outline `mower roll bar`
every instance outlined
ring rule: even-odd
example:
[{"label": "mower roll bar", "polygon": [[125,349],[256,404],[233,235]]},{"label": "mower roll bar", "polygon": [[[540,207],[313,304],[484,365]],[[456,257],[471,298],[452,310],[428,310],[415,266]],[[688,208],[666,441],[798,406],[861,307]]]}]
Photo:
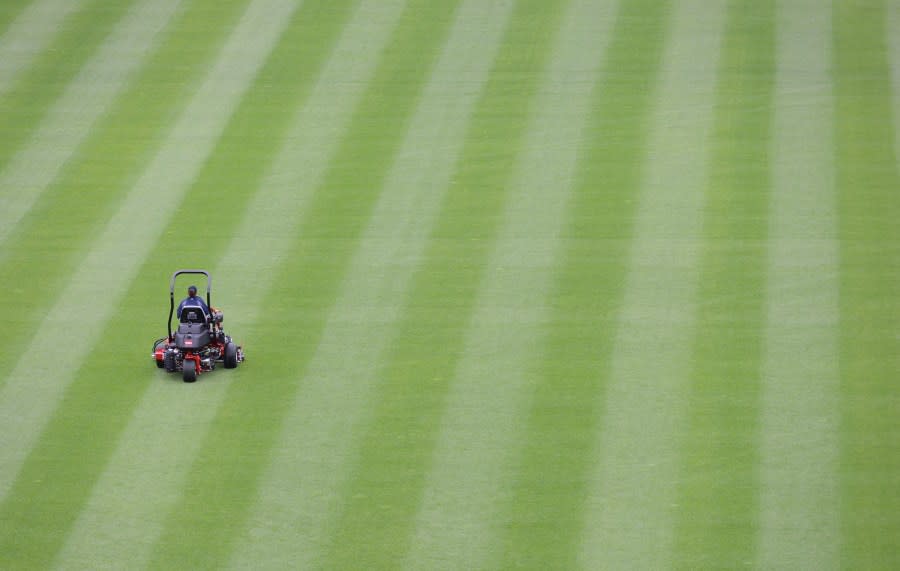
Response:
[{"label": "mower roll bar", "polygon": [[174,272],[170,281],[170,311],[167,325],[168,337],[170,341],[173,337],[172,335],[171,322],[174,311],[174,295],[176,279],[179,275],[186,274],[192,274],[205,275],[207,284],[206,289],[206,299],[207,307],[211,307],[211,301],[210,297],[211,291],[211,276],[208,271],[197,269],[184,269]]}]

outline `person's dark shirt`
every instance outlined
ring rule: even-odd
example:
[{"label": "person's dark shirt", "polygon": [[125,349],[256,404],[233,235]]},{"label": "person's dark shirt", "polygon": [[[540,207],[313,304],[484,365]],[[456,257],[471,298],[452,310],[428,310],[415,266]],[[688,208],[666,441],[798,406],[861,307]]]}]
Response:
[{"label": "person's dark shirt", "polygon": [[208,317],[209,313],[209,308],[200,296],[194,296],[189,296],[184,299],[180,303],[178,307],[177,314],[178,319],[182,318],[181,317],[182,309],[186,306],[198,306],[202,308],[204,312]]}]

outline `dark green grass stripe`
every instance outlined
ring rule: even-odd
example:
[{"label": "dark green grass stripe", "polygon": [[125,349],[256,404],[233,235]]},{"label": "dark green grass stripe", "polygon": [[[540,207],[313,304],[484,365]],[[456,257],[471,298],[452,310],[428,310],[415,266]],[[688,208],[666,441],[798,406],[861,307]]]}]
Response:
[{"label": "dark green grass stripe", "polygon": [[[202,218],[206,207],[215,215],[214,223],[186,224],[182,216],[176,216],[163,235],[153,257],[145,263],[117,313],[118,325],[110,324],[110,336],[95,348],[65,395],[65,400],[33,451],[6,502],[0,506],[0,567],[42,568],[52,561],[113,451],[119,434],[123,431],[149,382],[163,382],[147,357],[150,342],[165,330],[167,278],[174,266],[206,266],[224,254],[227,238],[240,224],[244,205],[251,199],[284,135],[298,101],[305,97],[351,9],[352,0],[307,0],[296,14],[257,79],[235,113],[208,164],[184,200],[185,207]],[[245,4],[234,3],[226,14],[220,2],[203,1],[186,12],[182,39],[213,53],[220,36],[227,32]],[[210,36],[201,41],[195,30],[213,24]],[[176,41],[169,56],[174,57],[186,43]],[[246,149],[248,139],[254,141],[254,150]],[[243,153],[253,161],[236,160]],[[135,378],[133,371],[146,371]],[[169,382],[181,383],[173,376]]]},{"label": "dark green grass stripe", "polygon": [[839,193],[840,245],[840,315],[841,405],[842,409],[840,475],[842,535],[842,567],[864,569],[900,569],[900,414],[900,383],[900,304],[897,299],[900,283],[900,178],[896,162],[896,143],[892,117],[897,93],[892,94],[885,22],[888,18],[886,1],[835,2],[834,61],[836,105],[836,169]]},{"label": "dark green grass stripe", "polygon": [[0,3],[0,39],[8,32],[11,25],[24,11],[27,6],[33,1],[38,0],[6,0]]},{"label": "dark green grass stripe", "polygon": [[183,495],[166,522],[166,532],[156,545],[150,568],[215,568],[227,561],[235,537],[246,521],[260,478],[304,369],[315,352],[327,317],[352,256],[417,101],[453,16],[456,2],[435,3],[423,0],[409,2],[348,129],[302,222],[304,228],[267,297],[262,314],[266,318],[259,328],[262,341],[277,331],[278,341],[258,344],[251,359],[267,372],[253,384],[234,383],[230,388],[188,476]]},{"label": "dark green grass stripe", "polygon": [[115,25],[137,0],[114,2],[94,0],[70,15],[63,21],[59,33],[43,53],[34,60],[26,71],[19,76],[14,86],[0,96],[0,171],[4,168],[15,152],[19,150],[66,87],[105,40]]},{"label": "dark green grass stripe", "polygon": [[[218,49],[232,23],[240,16],[246,1],[223,3],[213,0],[195,0],[186,4],[165,31],[166,37],[100,121],[69,162],[0,247],[0,309],[8,326],[0,329],[0,384],[15,366],[19,355],[27,348],[34,334],[88,248],[127,193],[125,189],[134,182],[161,143],[172,120],[190,99],[191,91]],[[196,32],[200,22],[210,31],[201,39]]]},{"label": "dark green grass stripe", "polygon": [[719,70],[701,263],[700,303],[695,332],[694,366],[689,399],[690,417],[682,450],[683,466],[679,488],[680,499],[676,533],[676,553],[685,566],[732,568],[743,566],[754,559],[758,521],[758,448],[761,348],[763,324],[768,202],[770,193],[769,136],[773,113],[775,54],[775,13],[773,0],[733,0],[729,6],[725,40]]},{"label": "dark green grass stripe", "polygon": [[382,379],[375,402],[372,421],[361,441],[354,474],[342,493],[345,508],[331,540],[324,568],[399,568],[406,553],[439,428],[448,389],[464,345],[465,334],[506,199],[508,189],[545,65],[566,1],[529,0],[516,5],[493,68],[470,123],[458,166],[421,264],[415,274],[396,338],[379,374]]},{"label": "dark green grass stripe", "polygon": [[603,71],[594,93],[585,146],[579,158],[576,191],[564,232],[564,256],[551,299],[551,316],[543,343],[543,354],[535,372],[533,403],[527,417],[521,459],[517,467],[507,517],[501,566],[542,569],[575,567],[584,519],[584,505],[598,422],[598,395],[603,393],[604,378],[624,282],[637,193],[648,141],[649,121],[652,112],[670,12],[669,2],[645,0],[624,3],[619,10],[606,54],[595,54],[604,58]]}]

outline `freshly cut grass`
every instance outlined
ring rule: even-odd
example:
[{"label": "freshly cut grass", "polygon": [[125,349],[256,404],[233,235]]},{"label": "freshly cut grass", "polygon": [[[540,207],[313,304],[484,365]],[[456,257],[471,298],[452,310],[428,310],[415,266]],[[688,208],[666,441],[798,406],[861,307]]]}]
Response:
[{"label": "freshly cut grass", "polygon": [[[51,57],[42,74],[23,81],[22,89],[9,92],[0,108],[6,111],[0,118],[3,126],[4,143],[0,148],[0,188],[4,189],[4,207],[0,212],[0,246],[32,207],[91,131],[96,120],[120,92],[132,73],[152,46],[157,33],[167,22],[178,3],[173,0],[158,2],[143,0],[130,7],[127,2],[115,8],[87,10],[78,14],[79,42],[74,52],[59,60]],[[61,63],[70,64],[70,72],[80,71],[71,81],[53,82]],[[66,88],[56,99],[52,85]],[[61,42],[74,43],[75,38],[62,36]],[[79,57],[91,58],[79,69]],[[38,116],[43,118],[33,129]],[[97,81],[97,76],[104,77],[106,81]],[[51,106],[49,96],[54,98]]]},{"label": "freshly cut grass", "polygon": [[0,37],[13,36],[17,34],[15,22],[27,8],[33,0],[11,0],[3,3],[0,7]]},{"label": "freshly cut grass", "polygon": [[[511,7],[469,0],[458,7],[453,25],[441,54],[433,68],[364,233],[340,289],[340,295],[329,312],[320,341],[282,425],[271,463],[260,481],[259,497],[230,565],[234,568],[245,568],[263,560],[268,566],[311,568],[320,563],[343,506],[340,492],[351,474],[348,469],[358,452],[359,431],[369,417],[368,401],[378,384],[376,365],[390,344],[412,273],[421,258],[443,196],[451,178],[473,108],[481,92],[493,59],[488,55],[497,49]],[[304,505],[302,521],[298,521],[293,505]]]},{"label": "freshly cut grass", "polygon": [[[307,69],[346,67],[347,62],[332,61],[330,50],[353,5],[348,1],[341,11],[335,2],[306,1],[298,8],[246,98],[232,117],[215,150],[184,201],[189,204],[214,204],[227,189],[256,190],[237,193],[229,200],[229,210],[218,213],[215,226],[193,252],[182,251],[184,266],[203,266],[213,253],[222,260],[212,270],[214,278],[213,303],[226,310],[226,328],[242,343],[248,326],[260,316],[259,299],[239,300],[242,288],[260,287],[270,275],[266,270],[270,262],[262,256],[248,257],[240,249],[254,243],[263,229],[275,235],[267,243],[267,252],[275,257],[291,243],[298,215],[278,217],[278,228],[266,213],[272,204],[292,204],[294,186],[274,183],[272,172],[284,173],[298,157],[292,144],[297,132],[309,127],[308,113],[297,113],[297,105],[308,108],[323,89],[312,86],[328,76],[287,74],[299,62]],[[169,382],[151,383],[141,398],[72,529],[57,559],[57,567],[77,569],[110,566],[126,558],[135,566],[145,563],[189,470],[191,460],[202,442],[202,433],[216,413],[228,386],[225,382],[209,383],[209,390],[199,392],[191,398],[173,398],[180,390],[180,378],[174,374]],[[165,280],[159,280],[159,288],[151,291],[159,303],[154,315],[157,334],[164,332]],[[242,282],[222,270],[238,264],[254,276]],[[175,219],[163,236],[176,236],[184,227]],[[121,520],[110,519],[106,514],[115,511],[137,525],[123,525]],[[238,174],[222,168],[239,160],[242,168]],[[120,497],[131,497],[126,510],[117,505]],[[249,156],[246,146],[248,138],[258,142]],[[224,379],[217,372],[200,380]],[[227,241],[221,238],[227,233],[233,237]],[[161,249],[171,239],[163,238]],[[185,440],[186,430],[193,436]]]},{"label": "freshly cut grass", "polygon": [[779,5],[778,16],[776,88],[772,146],[772,196],[769,215],[770,232],[767,268],[765,345],[762,375],[760,459],[761,470],[759,567],[768,568],[781,566],[827,568],[838,560],[839,546],[838,482],[839,377],[837,328],[839,299],[836,194],[833,161],[833,86],[830,76],[832,14],[828,11],[814,12],[815,0]]},{"label": "freshly cut grass", "polygon": [[[278,0],[7,0],[0,5],[0,435],[0,568],[729,568],[742,566],[891,569],[900,567],[898,367],[900,61],[897,2],[568,0]],[[148,345],[165,330],[167,276],[192,265],[214,270],[214,302],[225,310],[227,330],[244,343],[249,359],[236,371],[218,370],[191,385],[152,366]]]},{"label": "freshly cut grass", "polygon": [[[302,220],[303,228],[288,255],[305,269],[302,281],[292,275],[290,264],[282,270],[269,294],[285,323],[302,319],[309,332],[287,359],[276,346],[259,348],[256,358],[263,363],[280,361],[280,383],[272,380],[263,388],[246,384],[233,384],[189,473],[184,493],[164,524],[167,530],[158,543],[150,567],[168,568],[186,559],[197,565],[215,567],[227,561],[232,541],[249,514],[248,507],[282,421],[302,373],[321,338],[328,309],[333,305],[340,284],[378,194],[402,135],[454,11],[455,4],[433,5],[422,2],[392,5],[404,8],[390,41],[385,45],[377,68],[338,147],[333,160]],[[216,546],[198,554],[178,539],[184,528],[193,528],[195,539]],[[234,458],[255,458],[238,469],[220,469],[222,461],[231,464]],[[263,419],[254,414],[259,409],[268,411]],[[272,306],[265,304],[267,315]]]},{"label": "freshly cut grass", "polygon": [[[55,455],[40,452],[54,448],[83,414],[82,407],[70,406],[54,416],[50,413],[68,396],[70,403],[84,397],[91,382],[71,383],[75,373],[85,362],[86,353],[77,345],[64,349],[70,328],[92,338],[104,336],[103,323],[114,317],[112,303],[120,299],[115,294],[109,299],[92,296],[97,279],[120,292],[129,278],[133,278],[168,218],[165,214],[174,210],[219,136],[232,111],[268,54],[286,20],[261,18],[261,0],[241,17],[206,78],[168,134],[165,141],[103,231],[61,295],[51,316],[65,312],[69,327],[60,327],[58,322],[44,320],[27,352],[33,355],[57,354],[55,360],[41,364],[24,357],[7,379],[0,397],[0,405],[20,405],[22,411],[16,414],[0,409],[0,418],[11,424],[21,438],[3,448],[2,470],[9,479],[0,483],[0,515],[23,522],[13,531],[6,525],[0,533],[0,553],[41,561],[53,554],[61,540],[58,529],[41,525],[43,513],[33,509],[30,500],[44,493],[52,497],[60,490],[43,488],[41,474],[54,472],[52,466],[64,471]],[[66,503],[70,509],[82,498],[91,479],[80,479],[79,493],[67,494]],[[137,229],[132,222],[137,216],[154,210],[161,215]],[[204,137],[194,139],[189,150],[184,149],[184,142],[198,123],[204,126]],[[90,463],[84,462],[65,468],[95,475]],[[294,4],[286,1],[278,6],[282,19],[289,16]],[[68,375],[57,380],[47,369],[59,365]],[[75,514],[70,511],[56,523],[67,526]],[[20,537],[32,535],[34,541],[22,542]],[[115,400],[114,390],[102,397]],[[82,444],[91,447],[96,442],[84,440]],[[109,447],[109,439],[99,439]],[[271,6],[264,11],[273,15]],[[45,434],[41,434],[50,418]]]},{"label": "freshly cut grass", "polygon": [[895,137],[894,141],[895,161],[900,165],[900,97],[896,97],[900,90],[900,35],[893,32],[900,28],[900,3],[893,2],[888,5],[888,14],[884,21],[885,33],[888,43],[887,47],[891,78],[891,88],[893,105],[892,112]]},{"label": "freshly cut grass", "polygon": [[671,28],[666,36],[657,91],[664,94],[653,111],[647,152],[654,160],[646,162],[635,197],[637,204],[623,299],[616,324],[602,415],[596,441],[596,458],[587,498],[581,562],[584,568],[664,567],[672,560],[677,492],[680,434],[686,420],[692,337],[698,303],[699,258],[708,167],[717,63],[724,25],[724,7],[706,5],[702,0],[673,5]]},{"label": "freshly cut grass", "polygon": [[[170,16],[169,25],[158,41],[157,48],[134,73],[117,98],[102,112],[89,134],[34,205],[7,244],[0,243],[0,285],[8,294],[0,298],[0,307],[9,326],[0,330],[0,385],[29,345],[36,331],[106,223],[124,199],[124,190],[134,184],[146,163],[157,149],[178,112],[183,108],[199,81],[197,77],[209,64],[234,18],[239,16],[242,5],[236,4],[216,8],[217,1],[204,0],[181,6],[179,12]],[[202,45],[186,51],[197,42],[196,24],[204,20],[212,30]],[[90,97],[89,87],[79,86],[77,79],[72,89],[82,89],[81,97]],[[103,77],[101,63],[84,64]],[[56,128],[70,130],[69,124],[61,123]],[[136,18],[137,24],[148,25],[149,21]],[[156,3],[155,10],[161,10],[165,3]],[[136,39],[125,33],[126,38],[133,43]],[[118,66],[125,61],[117,56]],[[61,118],[70,114],[59,112]],[[177,59],[178,67],[171,65]]]},{"label": "freshly cut grass", "polygon": [[616,12],[608,48],[594,57],[601,58],[601,74],[589,104],[585,138],[575,172],[574,195],[566,210],[561,233],[560,265],[555,269],[548,302],[548,321],[540,339],[538,362],[534,366],[535,381],[525,389],[532,391],[530,408],[522,416],[524,427],[513,474],[512,498],[503,517],[509,522],[503,538],[501,567],[570,568],[578,564],[596,432],[607,376],[617,313],[622,301],[622,287],[634,217],[634,197],[640,184],[663,49],[668,30],[671,5],[666,2],[624,2]]},{"label": "freshly cut grass", "polygon": [[29,69],[35,56],[42,52],[59,30],[61,25],[72,12],[81,7],[81,0],[41,0],[33,2],[4,2],[3,10],[0,14],[0,31],[9,26],[8,33],[0,33],[0,94],[8,91],[22,71]]},{"label": "freshly cut grass", "polygon": [[[4,447],[0,459],[4,478],[0,482],[0,497],[5,497],[29,449],[39,436],[43,425],[62,397],[68,383],[84,361],[85,352],[81,346],[65,342],[75,333],[91,337],[100,334],[103,323],[111,314],[122,293],[121,288],[143,258],[137,255],[137,244],[148,250],[150,244],[143,240],[149,235],[154,238],[155,227],[148,223],[136,228],[132,220],[142,213],[156,211],[161,214],[174,207],[192,173],[183,171],[181,182],[173,174],[174,166],[157,154],[155,167],[151,164],[144,172],[143,177],[126,194],[117,211],[88,246],[89,253],[82,257],[66,285],[54,300],[48,300],[49,309],[47,317],[35,324],[35,333],[1,387],[0,407],[15,407],[15,415],[10,409],[0,408],[0,422],[9,422],[12,432],[20,435],[16,442]],[[180,140],[170,138],[167,151],[170,156],[180,153]],[[112,289],[111,298],[94,295],[101,285]],[[186,130],[193,120],[187,110],[180,124]],[[207,105],[202,101],[196,101],[194,115]],[[198,164],[186,160],[181,163],[186,170]],[[163,216],[151,219],[161,225],[167,219]],[[35,355],[51,355],[54,359],[34,359]],[[40,253],[42,245],[39,240],[33,246]],[[50,373],[58,369],[64,372],[58,376]],[[40,269],[29,266],[39,277]],[[57,215],[64,218],[69,212],[62,211]]]},{"label": "freshly cut grass", "polygon": [[[560,231],[574,191],[574,170],[585,129],[581,119],[587,109],[599,74],[600,55],[606,47],[616,6],[576,0],[567,5],[554,41],[551,56],[540,76],[527,132],[509,184],[509,194],[465,336],[462,353],[450,385],[440,423],[440,431],[427,464],[428,476],[405,563],[410,568],[489,568],[497,565],[494,545],[503,529],[498,520],[509,498],[504,484],[513,464],[521,428],[520,417],[530,404],[527,391],[536,354],[523,359],[539,342],[547,317],[547,303],[553,272],[561,246]],[[546,189],[555,188],[553,198],[548,200]]]},{"label": "freshly cut grass", "polygon": [[[471,316],[484,265],[494,240],[515,164],[516,151],[522,143],[549,44],[556,36],[559,16],[565,3],[523,1],[515,6],[487,85],[471,118],[453,182],[448,188],[424,254],[413,278],[393,343],[379,367],[380,385],[372,399],[373,415],[360,440],[359,454],[350,472],[354,475],[341,493],[347,500],[323,564],[331,569],[358,565],[388,568],[400,565],[407,550],[423,488],[425,471],[437,439],[438,419],[462,349],[464,333]],[[507,143],[500,155],[487,160],[496,151],[495,137]]]},{"label": "freshly cut grass", "polygon": [[900,307],[894,294],[900,287],[900,228],[896,223],[900,214],[900,179],[896,156],[897,134],[893,131],[892,102],[898,95],[892,94],[885,22],[887,2],[869,1],[856,4],[835,3],[833,16],[834,35],[832,68],[835,80],[835,156],[840,246],[840,399],[841,421],[840,444],[840,477],[841,565],[888,569],[900,565],[900,552],[894,539],[900,534],[900,494],[897,487],[900,470],[900,417],[896,414],[900,401],[896,373],[900,368]]},{"label": "freshly cut grass", "polygon": [[756,555],[759,525],[759,425],[766,262],[771,173],[769,168],[775,62],[775,3],[738,0],[729,3],[718,73],[711,151],[700,264],[699,308],[694,331],[693,369],[690,376],[689,415],[681,450],[682,462],[678,505],[691,507],[679,511],[676,520],[676,552],[680,564],[730,568],[752,564]]}]

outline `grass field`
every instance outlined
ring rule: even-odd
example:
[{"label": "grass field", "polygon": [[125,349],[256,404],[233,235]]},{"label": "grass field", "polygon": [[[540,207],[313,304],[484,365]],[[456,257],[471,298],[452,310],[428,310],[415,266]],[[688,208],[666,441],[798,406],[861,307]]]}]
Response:
[{"label": "grass field", "polygon": [[[3,0],[0,4],[0,540],[0,569],[899,569],[900,548],[900,0]],[[190,385],[156,368],[149,357],[152,341],[165,334],[169,275],[194,266],[213,272],[213,303],[224,309],[226,330],[244,345],[248,360],[235,371],[218,370]]]}]

